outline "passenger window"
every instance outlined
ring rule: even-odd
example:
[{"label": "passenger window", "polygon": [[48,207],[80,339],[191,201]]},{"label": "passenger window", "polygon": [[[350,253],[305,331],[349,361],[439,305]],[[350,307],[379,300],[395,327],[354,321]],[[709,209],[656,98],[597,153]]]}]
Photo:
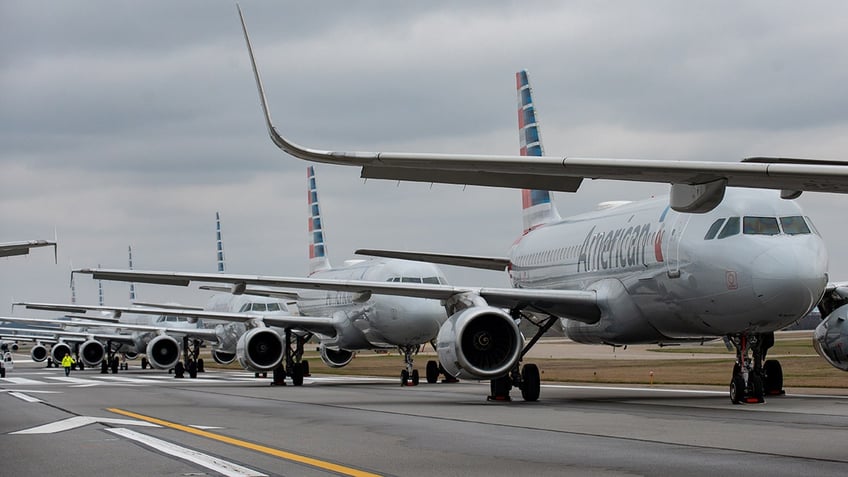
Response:
[{"label": "passenger window", "polygon": [[789,235],[807,234],[811,233],[809,228],[801,216],[790,216],[788,217],[781,217],[780,221],[783,232]]},{"label": "passenger window", "polygon": [[715,221],[710,227],[707,232],[704,238],[706,240],[712,240],[717,234],[726,219],[724,218],[720,218]]},{"label": "passenger window", "polygon": [[776,235],[780,233],[777,219],[774,217],[743,217],[743,233],[750,235]]},{"label": "passenger window", "polygon": [[739,217],[730,217],[726,222],[723,228],[719,234],[717,239],[721,239],[738,234],[740,231],[740,221]]}]

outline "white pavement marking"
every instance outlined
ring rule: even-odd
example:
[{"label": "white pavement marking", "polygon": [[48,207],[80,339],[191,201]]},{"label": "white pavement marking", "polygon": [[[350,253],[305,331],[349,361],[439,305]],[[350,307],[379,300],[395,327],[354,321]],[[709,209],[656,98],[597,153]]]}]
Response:
[{"label": "white pavement marking", "polygon": [[146,378],[136,378],[116,376],[102,376],[98,379],[120,382],[125,383],[138,383],[149,384],[152,382]]},{"label": "white pavement marking", "polygon": [[89,379],[78,378],[72,377],[63,377],[49,377],[48,379],[64,382],[72,384],[101,384],[103,382]]},{"label": "white pavement marking", "polygon": [[9,392],[8,394],[17,398],[25,401],[30,403],[43,402],[43,401],[37,398],[18,392]]},{"label": "white pavement marking", "polygon": [[267,475],[262,473],[219,458],[174,444],[124,428],[116,428],[112,429],[106,429],[107,431],[140,443],[150,447],[171,456],[186,460],[227,476],[237,477],[248,476],[267,477]]},{"label": "white pavement marking", "polygon": [[13,384],[44,384],[40,381],[34,380],[26,378],[14,377],[9,377],[5,378],[0,378],[0,382],[5,382]]},{"label": "white pavement marking", "polygon": [[542,387],[564,389],[591,390],[603,390],[626,391],[634,391],[676,393],[703,394],[716,395],[723,395],[728,393],[725,391],[675,389],[665,388],[622,387],[610,386],[596,386],[574,385],[559,385],[543,384]]},{"label": "white pavement marking", "polygon": [[161,427],[159,425],[143,421],[132,419],[107,418],[87,416],[78,416],[23,430],[10,433],[11,434],[49,434],[56,433],[81,427],[94,423],[141,426],[148,427]]}]

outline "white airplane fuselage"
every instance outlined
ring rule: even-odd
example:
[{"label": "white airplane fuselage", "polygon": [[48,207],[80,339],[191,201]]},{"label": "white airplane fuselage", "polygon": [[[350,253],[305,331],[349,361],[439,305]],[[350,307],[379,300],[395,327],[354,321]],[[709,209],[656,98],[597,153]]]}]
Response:
[{"label": "white airplane fuselage", "polygon": [[[728,188],[723,202],[711,212],[700,214],[682,214],[669,209],[667,197],[635,202],[568,218],[533,229],[516,241],[510,253],[510,276],[514,287],[574,290],[598,290],[602,312],[602,319],[593,325],[563,318],[563,326],[569,336],[579,342],[619,344],[664,342],[745,332],[759,333],[779,330],[806,315],[819,302],[827,283],[827,255],[824,243],[795,201],[780,199],[776,191]],[[739,232],[722,236],[723,230],[706,239],[712,224],[733,217],[739,217]],[[782,218],[786,225],[777,229],[766,227],[780,223]],[[806,233],[799,220],[811,230]]]},{"label": "white airplane fuselage", "polygon": [[[322,336],[320,341],[327,346],[353,350],[419,345],[435,338],[441,325],[447,318],[445,310],[438,300],[385,295],[376,295],[320,290],[306,290],[301,292],[297,304],[301,314],[307,316],[330,316],[343,325],[335,337]],[[393,281],[411,283],[447,283],[443,275],[434,264],[399,260],[371,259],[346,264],[343,268],[316,271],[309,278],[372,281]]]}]

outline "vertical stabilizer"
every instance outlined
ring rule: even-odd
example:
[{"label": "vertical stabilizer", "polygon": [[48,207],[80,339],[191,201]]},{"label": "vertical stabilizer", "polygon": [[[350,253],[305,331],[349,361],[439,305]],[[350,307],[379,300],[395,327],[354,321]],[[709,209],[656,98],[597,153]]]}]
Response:
[{"label": "vertical stabilizer", "polygon": [[[135,302],[136,298],[134,283],[130,281],[129,288],[129,296],[130,302]],[[133,265],[132,248],[130,244],[128,247],[128,264],[129,270],[133,270]]]},{"label": "vertical stabilizer", "polygon": [[331,268],[326,253],[325,239],[322,219],[320,211],[314,168],[312,165],[307,168],[308,184],[308,208],[309,218],[308,223],[309,245],[309,273],[311,274],[317,271]]},{"label": "vertical stabilizer", "polygon": [[[522,70],[516,73],[516,83],[518,103],[518,122],[520,146],[520,156],[542,156],[544,152],[541,139],[537,114],[533,99],[527,71]],[[560,218],[555,206],[552,201],[550,192],[541,190],[526,190],[522,190],[523,226],[525,233],[540,225],[554,221]]]},{"label": "vertical stabilizer", "polygon": [[[103,293],[102,280],[98,280],[98,302],[100,306],[104,306],[104,297]],[[98,264],[98,268],[102,268],[100,264]]]},{"label": "vertical stabilizer", "polygon": [[[70,284],[71,300],[71,304],[75,305],[77,303],[76,296],[76,291],[74,278],[75,274],[71,273]],[[74,269],[72,263],[70,265],[70,269],[72,270]]]},{"label": "vertical stabilizer", "polygon": [[216,212],[216,239],[217,261],[217,269],[218,273],[225,273],[225,264],[223,247],[222,232],[220,216],[219,212]]}]

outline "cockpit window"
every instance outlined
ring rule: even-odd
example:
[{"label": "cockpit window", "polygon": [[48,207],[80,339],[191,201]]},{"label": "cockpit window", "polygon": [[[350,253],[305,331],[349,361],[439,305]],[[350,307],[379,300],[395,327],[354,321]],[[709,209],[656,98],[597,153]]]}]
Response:
[{"label": "cockpit window", "polygon": [[272,312],[282,311],[281,310],[281,306],[277,303],[268,303],[267,306],[267,311]]},{"label": "cockpit window", "polygon": [[710,227],[707,232],[704,238],[706,240],[714,239],[726,219],[724,218],[720,218],[715,221]]},{"label": "cockpit window", "polygon": [[252,311],[266,311],[267,308],[265,303],[253,303],[251,309],[252,307]]},{"label": "cockpit window", "polygon": [[815,225],[814,225],[809,217],[805,216],[806,222],[809,227],[812,231],[814,233],[819,236],[821,235],[817,229]]},{"label": "cockpit window", "polygon": [[727,220],[723,228],[719,234],[717,239],[721,239],[738,234],[740,231],[740,221],[739,217],[731,217],[727,219]]},{"label": "cockpit window", "polygon": [[780,224],[785,234],[791,235],[810,234],[811,232],[802,216],[790,216],[786,217],[780,217]]},{"label": "cockpit window", "polygon": [[747,216],[743,218],[743,233],[750,235],[776,235],[780,233],[780,229],[776,217],[749,217]]},{"label": "cockpit window", "polygon": [[419,277],[402,277],[401,281],[405,283],[421,283],[421,278]]},{"label": "cockpit window", "polygon": [[251,304],[250,303],[246,303],[240,308],[239,312],[245,312],[250,311]]},{"label": "cockpit window", "polygon": [[422,279],[423,283],[430,284],[440,284],[438,277],[432,276],[434,277],[425,277]]}]

